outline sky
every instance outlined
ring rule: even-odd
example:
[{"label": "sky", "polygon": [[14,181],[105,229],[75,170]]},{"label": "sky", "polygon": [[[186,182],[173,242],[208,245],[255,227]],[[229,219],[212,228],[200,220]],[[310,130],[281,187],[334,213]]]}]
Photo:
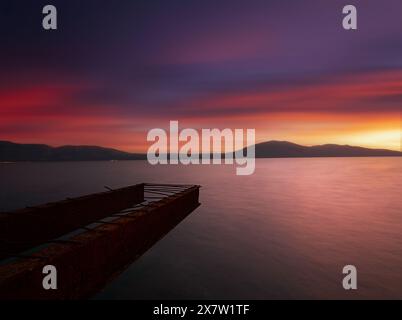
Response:
[{"label": "sky", "polygon": [[[181,128],[256,128],[256,141],[285,140],[306,145],[333,143],[400,150],[402,98],[402,0],[366,0],[349,2],[334,0],[277,0],[122,0],[116,1],[82,0],[0,0],[0,139],[23,143],[45,143],[51,145],[97,145],[144,153],[149,145],[146,140],[147,132],[154,128],[168,128],[170,120],[178,120]],[[47,4],[54,4],[58,11],[58,31],[45,31],[42,27],[42,7]],[[353,3],[358,9],[358,30],[347,31],[342,28],[342,7]]]}]

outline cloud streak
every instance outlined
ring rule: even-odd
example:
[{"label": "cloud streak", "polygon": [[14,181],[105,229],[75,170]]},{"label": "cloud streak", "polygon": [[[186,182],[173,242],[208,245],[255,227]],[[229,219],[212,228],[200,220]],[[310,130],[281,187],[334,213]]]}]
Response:
[{"label": "cloud streak", "polygon": [[[98,144],[138,151],[144,149],[147,129],[166,126],[170,119],[192,127],[256,127],[258,140],[286,139],[309,144],[320,142],[348,142],[348,135],[389,137],[383,132],[395,132],[402,104],[402,45],[400,15],[402,3],[396,0],[386,0],[382,6],[376,1],[355,1],[359,11],[359,30],[348,34],[341,27],[343,1],[300,1],[288,2],[269,0],[192,1],[120,0],[118,7],[107,1],[54,1],[62,18],[61,28],[55,33],[45,33],[37,23],[34,13],[42,11],[38,4],[16,0],[1,2],[0,35],[3,41],[0,63],[0,138],[28,142],[42,142],[58,145],[66,143],[83,144]],[[391,144],[384,140],[384,146],[396,147],[396,143]],[[370,139],[362,138],[362,143],[368,144]],[[382,140],[374,139],[379,146]],[[378,123],[371,120],[377,116]]]}]

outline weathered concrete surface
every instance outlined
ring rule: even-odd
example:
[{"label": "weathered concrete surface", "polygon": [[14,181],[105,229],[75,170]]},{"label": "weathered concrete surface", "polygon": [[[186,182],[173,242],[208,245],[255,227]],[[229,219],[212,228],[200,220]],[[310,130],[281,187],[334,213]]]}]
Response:
[{"label": "weathered concrete surface", "polygon": [[[25,260],[6,265],[0,267],[0,299],[80,299],[89,297],[98,291],[117,274],[123,270],[151,247],[195,209],[199,206],[199,186],[193,186],[181,192],[154,203],[135,213],[130,214],[112,222],[113,224],[102,225],[91,231],[77,236],[71,239],[76,244],[55,244],[35,254],[43,258],[36,260]],[[58,273],[58,290],[44,290],[42,286],[43,275],[42,270],[44,266],[49,264],[56,266]]]},{"label": "weathered concrete surface", "polygon": [[0,213],[0,259],[4,258],[8,255],[16,254],[22,251],[63,235],[82,226],[103,218],[111,214],[144,201],[144,184],[136,185],[112,191],[105,192],[62,201],[20,210],[8,213]]}]

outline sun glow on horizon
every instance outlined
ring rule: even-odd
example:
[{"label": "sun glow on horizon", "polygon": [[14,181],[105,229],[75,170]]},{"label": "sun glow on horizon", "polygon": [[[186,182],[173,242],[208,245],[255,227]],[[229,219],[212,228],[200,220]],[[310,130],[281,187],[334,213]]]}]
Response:
[{"label": "sun glow on horizon", "polygon": [[[402,151],[401,146],[402,133],[401,130],[385,130],[381,131],[377,131],[361,132],[351,134],[344,138],[348,144],[371,148],[388,149],[398,151]],[[342,139],[342,137],[339,138]]]}]

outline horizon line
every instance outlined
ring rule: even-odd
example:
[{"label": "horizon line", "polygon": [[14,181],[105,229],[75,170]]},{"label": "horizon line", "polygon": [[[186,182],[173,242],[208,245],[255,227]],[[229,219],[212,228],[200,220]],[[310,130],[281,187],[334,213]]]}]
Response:
[{"label": "horizon line", "polygon": [[[146,151],[136,152],[123,150],[116,147],[112,147],[100,145],[92,144],[68,144],[54,145],[46,143],[17,142],[9,140],[4,140],[0,139],[0,143],[10,143],[20,145],[38,145],[47,146],[52,148],[75,147],[93,147],[113,150],[129,154],[146,155],[147,153]],[[276,142],[283,143],[287,143],[299,146],[306,147],[311,148],[309,147],[331,146],[338,146],[360,148],[372,150],[377,150],[397,152],[402,153],[402,147],[398,150],[394,149],[382,148],[370,147],[366,147],[358,145],[344,144],[333,143],[315,144],[309,145],[301,144],[286,140],[268,140],[266,141],[258,142],[253,145],[255,146],[266,143]],[[242,150],[240,149],[226,152],[222,152],[222,154],[227,153],[234,152]],[[246,146],[241,149],[248,148]],[[204,153],[199,153],[197,154],[201,155]],[[171,154],[170,153],[165,154]]]}]

